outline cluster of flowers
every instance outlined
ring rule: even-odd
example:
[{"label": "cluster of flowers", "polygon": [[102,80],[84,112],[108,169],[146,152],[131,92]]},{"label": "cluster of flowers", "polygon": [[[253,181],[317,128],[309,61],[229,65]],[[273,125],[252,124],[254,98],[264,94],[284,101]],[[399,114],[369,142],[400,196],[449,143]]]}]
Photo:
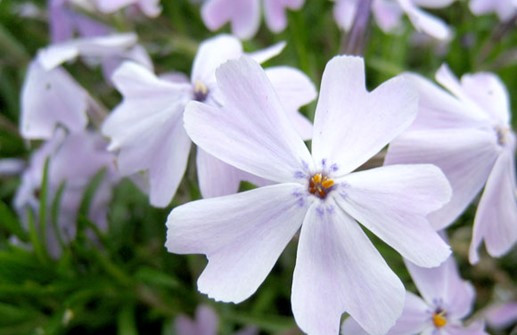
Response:
[{"label": "cluster of flowers", "polygon": [[[281,53],[284,43],[246,54],[238,38],[222,34],[201,43],[189,77],[176,73],[154,74],[150,58],[133,33],[115,34],[110,28],[82,14],[82,10],[109,13],[123,8],[153,16],[160,14],[159,1],[75,1],[53,0],[49,6],[53,44],[40,51],[28,69],[22,93],[21,132],[25,139],[46,141],[33,153],[14,203],[21,214],[40,205],[37,196],[47,159],[50,198],[63,190],[60,219],[61,236],[49,231],[49,245],[59,238],[69,242],[75,235],[74,219],[89,180],[102,168],[105,172],[90,209],[90,219],[104,229],[111,190],[122,177],[129,177],[148,195],[151,206],[168,207],[186,170],[192,140],[197,146],[196,166],[200,190],[205,199],[174,207],[167,220],[167,250],[177,254],[205,254],[209,261],[198,281],[198,290],[219,301],[239,303],[252,295],[260,286],[289,242],[297,235],[298,249],[292,287],[292,311],[300,329],[313,334],[379,334],[485,334],[483,321],[464,326],[461,320],[470,313],[474,299],[474,287],[460,278],[444,232],[484,188],[475,217],[469,256],[471,264],[479,261],[478,250],[483,241],[489,254],[497,258],[509,251],[517,240],[517,202],[515,168],[516,137],[510,126],[509,95],[498,77],[490,73],[465,74],[459,81],[444,64],[435,75],[442,87],[417,74],[406,73],[391,79],[369,93],[366,89],[363,58],[338,55],[327,63],[318,95],[309,77],[288,65],[263,69],[259,64]],[[440,39],[451,38],[450,28],[418,7],[447,7],[453,0],[372,0],[372,10],[381,29],[391,31],[405,12],[416,28]],[[214,30],[230,21],[236,37],[248,38],[254,35],[260,22],[260,0],[206,0],[201,13],[208,28]],[[107,117],[90,94],[60,65],[81,57],[91,66],[102,65],[107,81],[122,94],[123,100]],[[358,223],[399,252],[423,298],[406,291]],[[285,8],[300,9],[304,0],[263,0],[266,22],[273,32],[286,28]],[[473,13],[497,12],[503,20],[517,11],[516,2],[471,0]],[[361,0],[337,0],[335,11],[337,23],[347,30],[351,26]],[[389,144],[383,166],[366,170],[360,167]],[[313,125],[298,110],[318,97]],[[237,193],[240,181],[249,181],[259,187],[250,191]],[[185,334],[194,334],[196,325],[184,320],[178,321]],[[215,333],[215,317],[205,310],[210,326],[203,334]],[[344,311],[351,316],[340,326]],[[311,140],[311,152],[303,140]]]}]

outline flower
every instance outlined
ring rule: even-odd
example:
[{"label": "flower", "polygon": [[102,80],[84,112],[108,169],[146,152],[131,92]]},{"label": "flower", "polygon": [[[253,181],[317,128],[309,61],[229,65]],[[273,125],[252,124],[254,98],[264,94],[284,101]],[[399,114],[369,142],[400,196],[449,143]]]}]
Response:
[{"label": "flower", "polygon": [[476,15],[480,15],[495,12],[498,16],[501,21],[505,21],[510,19],[513,15],[517,14],[517,2],[513,0],[470,0],[469,6],[471,11]]},{"label": "flower", "polygon": [[277,33],[283,31],[287,25],[287,20],[285,12],[287,8],[294,10],[300,9],[303,6],[304,0],[227,0],[206,0],[203,5],[201,14],[205,25],[212,31],[219,29],[227,22],[231,22],[232,33],[242,39],[248,39],[255,35],[259,27],[260,21],[260,4],[263,3],[266,22],[270,30]]},{"label": "flower", "polygon": [[[373,0],[372,5],[372,11],[378,25],[385,32],[392,32],[400,22],[400,18],[404,12],[413,25],[418,31],[422,31],[431,36],[437,39],[444,40],[450,39],[451,35],[449,27],[441,20],[420,9],[419,7],[432,8],[443,8],[448,6],[455,0],[428,0],[424,1],[408,0]],[[341,28],[348,31],[351,27],[354,20],[359,2],[359,0],[337,0],[334,9],[334,16],[336,21]]]},{"label": "flower", "polygon": [[301,227],[291,300],[294,317],[302,330],[311,334],[338,334],[341,313],[348,311],[372,334],[381,334],[390,328],[402,311],[404,300],[404,286],[379,254],[355,220],[414,262],[422,266],[436,266],[446,259],[450,252],[448,247],[427,222],[424,216],[440,207],[450,198],[450,187],[438,168],[430,165],[385,167],[354,173],[350,173],[368,160],[411,123],[417,112],[417,95],[402,78],[394,78],[369,94],[365,89],[364,64],[361,58],[344,56],[335,58],[328,63],[324,73],[316,112],[311,154],[289,121],[268,78],[258,64],[246,57],[221,65],[216,74],[218,86],[225,103],[219,108],[195,102],[189,103],[184,117],[185,127],[192,140],[205,151],[240,169],[278,183],[237,194],[191,202],[173,209],[167,220],[167,250],[180,254],[199,253],[207,255],[209,262],[198,280],[198,289],[216,300],[239,303],[252,295],[271,270],[283,249]]},{"label": "flower", "polygon": [[[150,201],[153,206],[163,207],[169,204],[177,189],[186,169],[191,142],[183,127],[183,112],[187,103],[194,100],[217,106],[224,104],[219,95],[214,73],[216,68],[227,60],[237,58],[243,54],[242,45],[236,38],[226,35],[221,35],[202,43],[194,61],[190,82],[186,80],[159,78],[148,70],[136,64],[128,62],[122,65],[116,72],[113,78],[114,83],[124,97],[123,101],[107,118],[102,128],[103,133],[111,139],[110,150],[118,150],[118,168],[123,175],[129,175],[142,171],[148,173]],[[267,72],[276,83],[293,123],[297,124],[299,129],[306,132],[311,129],[308,121],[296,112],[298,108],[312,100],[316,93],[310,80],[300,72],[288,67],[278,67]],[[197,162],[200,185],[204,197],[237,192],[240,179],[247,180],[251,179],[234,169],[199,150]],[[284,48],[282,43],[249,55],[261,63],[277,54]]]},{"label": "flower", "polygon": [[47,233],[47,246],[52,256],[57,257],[60,253],[59,241],[60,237],[66,244],[75,238],[76,230],[76,217],[85,191],[92,178],[102,169],[106,170],[102,180],[98,187],[90,205],[88,216],[102,231],[107,229],[106,217],[108,204],[111,198],[111,188],[118,180],[113,164],[113,157],[106,149],[106,142],[97,134],[89,131],[67,134],[63,129],[58,128],[52,137],[32,154],[29,165],[23,173],[21,183],[14,200],[17,210],[23,218],[28,208],[37,213],[40,206],[39,194],[44,172],[45,161],[49,158],[47,198],[48,213],[50,213],[51,205],[58,193],[60,188],[64,187],[59,204],[58,224],[59,232],[55,231],[49,219],[46,225]]},{"label": "flower", "polygon": [[479,202],[474,224],[473,235],[469,253],[470,262],[475,263],[479,260],[478,249],[483,240],[489,254],[496,257],[505,254],[517,240],[517,205],[514,155],[516,148],[516,138],[510,126],[510,113],[508,93],[499,78],[490,73],[480,73],[463,76],[460,83],[446,66],[442,66],[436,74],[436,80],[453,94],[448,93],[431,82],[417,75],[409,74],[408,77],[418,89],[420,93],[420,112],[413,125],[390,145],[384,164],[419,163],[434,164],[442,169],[449,180],[453,189],[453,196],[449,204],[429,216],[430,221],[436,229],[442,229],[451,224],[466,208],[485,185],[484,191]]},{"label": "flower", "polygon": [[[475,322],[468,326],[464,326],[462,321],[471,311],[475,298],[475,292],[470,282],[465,281],[460,278],[454,258],[452,256],[438,267],[429,269],[418,267],[406,261],[406,265],[412,278],[422,297],[421,298],[410,292],[406,292],[406,299],[403,312],[394,327],[389,330],[386,335],[413,335],[417,334],[450,335],[488,335],[484,330],[484,322]],[[348,318],[342,325],[341,335],[360,335],[367,334],[357,323],[353,318]]]},{"label": "flower", "polygon": [[154,17],[158,16],[161,12],[160,0],[93,0],[98,10],[103,13],[110,14],[115,12],[123,8],[131,5],[135,5],[146,15],[150,17]]},{"label": "flower", "polygon": [[[179,315],[175,320],[174,324],[175,334],[180,335],[217,335],[218,318],[214,310],[209,305],[200,305],[196,310],[196,319],[192,320],[185,315]],[[234,334],[236,335],[258,335],[258,330],[254,327],[248,327]]]}]

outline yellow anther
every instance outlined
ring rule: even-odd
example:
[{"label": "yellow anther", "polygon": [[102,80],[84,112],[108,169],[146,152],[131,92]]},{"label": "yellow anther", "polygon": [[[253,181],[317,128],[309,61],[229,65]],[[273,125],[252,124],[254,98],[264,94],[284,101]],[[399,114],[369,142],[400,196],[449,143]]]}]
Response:
[{"label": "yellow anther", "polygon": [[445,312],[442,312],[438,313],[434,313],[432,317],[432,319],[433,323],[436,328],[440,328],[444,327],[447,323],[447,320],[445,316]]},{"label": "yellow anther", "polygon": [[327,179],[325,178],[321,183],[322,186],[327,189],[333,186],[334,185],[334,181],[331,179]]},{"label": "yellow anther", "polygon": [[321,183],[322,177],[323,176],[319,173],[318,173],[314,175],[313,174],[312,181],[315,183]]},{"label": "yellow anther", "polygon": [[206,85],[199,81],[196,81],[194,85],[194,91],[197,93],[205,95],[208,93],[208,89]]}]

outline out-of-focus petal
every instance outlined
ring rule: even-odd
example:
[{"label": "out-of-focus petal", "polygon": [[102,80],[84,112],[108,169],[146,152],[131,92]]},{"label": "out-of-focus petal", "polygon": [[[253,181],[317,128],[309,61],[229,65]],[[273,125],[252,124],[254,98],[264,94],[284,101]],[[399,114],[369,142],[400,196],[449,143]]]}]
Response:
[{"label": "out-of-focus petal", "polygon": [[443,8],[451,5],[455,0],[411,0],[416,6],[428,8]]},{"label": "out-of-focus petal", "polygon": [[21,106],[21,120],[20,129],[23,137],[29,139],[47,139],[51,137],[57,125],[62,125],[70,131],[75,132],[83,130],[87,124],[87,118],[86,113],[88,105],[88,94],[66,71],[61,68],[57,68],[47,71],[41,66],[39,62],[35,61],[29,65],[22,89]]},{"label": "out-of-focus petal", "polygon": [[217,77],[220,91],[224,97],[225,106],[218,108],[195,102],[188,103],[184,118],[185,126],[189,135],[195,143],[210,154],[240,169],[267,179],[280,182],[291,181],[297,181],[296,173],[302,168],[304,162],[309,165],[312,160],[307,148],[290,123],[288,117],[283,109],[269,80],[259,65],[249,58],[243,57],[236,61],[230,61],[220,67],[217,71]]},{"label": "out-of-focus petal", "polygon": [[452,128],[448,129],[436,129],[409,131],[404,133],[390,144],[385,161],[385,165],[400,164],[433,164],[440,168],[450,182],[453,192],[451,200],[437,211],[429,214],[428,219],[436,230],[442,229],[453,223],[472,201],[482,188],[486,181],[496,159],[499,151],[496,143],[495,134],[482,130],[466,128]]},{"label": "out-of-focus petal", "polygon": [[364,63],[362,58],[350,56],[340,56],[332,59],[327,65],[323,75],[319,98],[314,121],[314,133],[312,143],[312,150],[315,161],[330,160],[339,165],[339,175],[351,172],[377,153],[391,140],[409,126],[416,116],[418,104],[417,92],[410,87],[402,77],[394,78],[386,82],[370,93],[365,90]]},{"label": "out-of-focus petal", "polygon": [[487,321],[491,328],[502,329],[512,325],[517,322],[517,302],[511,302],[503,304],[497,305],[490,307],[485,315]]},{"label": "out-of-focus petal", "polygon": [[196,310],[196,316],[195,320],[191,320],[190,318],[185,315],[180,315],[175,319],[174,323],[174,327],[177,335],[217,335],[218,318],[214,310],[210,307],[206,305],[200,305]]},{"label": "out-of-focus petal", "polygon": [[304,73],[296,69],[289,67],[283,66],[281,67],[275,67],[266,69],[266,73],[279,97],[280,101],[288,115],[293,125],[302,139],[307,140],[312,137],[312,125],[308,119],[301,115],[298,111],[299,108],[313,101],[316,97],[317,93],[313,83]]},{"label": "out-of-focus petal", "polygon": [[444,328],[442,332],[443,335],[490,335],[484,330],[485,326],[483,321],[476,321],[467,327],[466,327],[459,325],[451,325]]},{"label": "out-of-focus petal", "polygon": [[399,3],[408,16],[413,25],[418,31],[422,31],[431,36],[437,39],[442,40],[446,40],[450,39],[452,34],[449,27],[440,19],[432,15],[431,15],[415,6],[410,0],[398,0]]},{"label": "out-of-focus petal", "polygon": [[382,0],[375,0],[372,4],[372,12],[374,16],[377,23],[381,29],[383,31],[387,33],[392,31],[399,25],[403,12],[400,6],[396,1]]},{"label": "out-of-focus petal", "polygon": [[260,7],[259,0],[241,0],[237,1],[229,0],[209,0],[204,3],[201,12],[202,17],[205,24],[209,29],[213,31],[218,29],[228,22],[231,22],[232,33],[241,39],[246,39],[250,38],[255,34],[259,27],[260,21]]},{"label": "out-of-focus petal", "polygon": [[475,263],[479,260],[478,249],[483,239],[489,254],[495,257],[499,257],[506,253],[513,246],[517,240],[517,202],[515,168],[514,154],[515,150],[515,137],[512,133],[508,133],[507,140],[509,141],[497,160],[489,177],[479,203],[474,224],[473,235],[469,253],[469,259],[471,263]]},{"label": "out-of-focus petal", "polygon": [[506,124],[510,124],[510,106],[508,93],[505,86],[497,76],[491,73],[479,73],[462,75],[461,84],[466,95],[480,106],[485,112],[491,116],[493,120]]},{"label": "out-of-focus petal", "polygon": [[[419,111],[415,120],[409,129],[420,129],[459,128],[482,128],[487,118],[486,114],[477,108],[473,107],[471,103],[465,103],[464,100],[460,100],[429,80],[419,75],[412,73],[407,73],[403,75],[419,93]],[[462,90],[457,80],[446,66],[442,66],[437,74],[438,81],[452,92],[452,93],[462,95]]]},{"label": "out-of-focus petal", "polygon": [[287,24],[286,9],[296,10],[300,8],[303,4],[305,0],[264,0],[263,2],[264,6],[265,18],[267,24],[270,30],[274,32],[278,32],[282,31],[286,28]]},{"label": "out-of-focus petal", "polygon": [[144,14],[150,17],[154,17],[158,16],[161,12],[161,7],[158,0],[96,0],[95,2],[98,10],[104,13],[110,14],[130,5],[138,5]]},{"label": "out-of-focus petal", "polygon": [[401,314],[404,302],[404,288],[399,279],[386,263],[356,222],[339,208],[337,204],[330,199],[326,199],[325,204],[318,201],[312,204],[303,223],[299,241],[297,259],[293,277],[293,285],[291,298],[293,313],[297,323],[304,332],[316,335],[339,334],[341,315],[346,311],[365,329],[371,334],[384,334],[394,325],[396,320]]},{"label": "out-of-focus petal", "polygon": [[439,266],[450,255],[450,249],[433,229],[425,217],[429,213],[443,206],[451,198],[451,189],[443,173],[436,167],[432,165],[393,165],[350,174],[338,180],[339,188],[335,190],[337,200],[340,207],[406,258],[416,264],[427,267]]},{"label": "out-of-focus petal", "polygon": [[123,34],[115,34],[107,36],[87,38],[76,39],[61,43],[51,45],[44,49],[41,49],[38,53],[37,59],[47,71],[79,56],[94,57],[103,57],[115,55],[119,55],[127,50],[132,46],[136,44],[137,38],[136,34],[132,33],[127,33]]},{"label": "out-of-focus petal", "polygon": [[13,158],[4,158],[0,159],[0,176],[4,176],[17,175],[23,170],[25,166],[25,162],[21,159]]},{"label": "out-of-focus petal", "polygon": [[228,196],[195,201],[175,208],[170,214],[167,221],[167,236],[166,247],[170,252],[182,254],[197,253],[207,254],[208,264],[198,280],[198,289],[212,298],[221,301],[239,303],[254,293],[271,270],[282,251],[301,225],[307,209],[305,204],[300,203],[296,194],[305,190],[298,184],[278,184]]},{"label": "out-of-focus petal", "polygon": [[346,31],[349,31],[353,23],[357,10],[358,0],[336,0],[335,3],[333,12],[335,20],[340,27]]}]

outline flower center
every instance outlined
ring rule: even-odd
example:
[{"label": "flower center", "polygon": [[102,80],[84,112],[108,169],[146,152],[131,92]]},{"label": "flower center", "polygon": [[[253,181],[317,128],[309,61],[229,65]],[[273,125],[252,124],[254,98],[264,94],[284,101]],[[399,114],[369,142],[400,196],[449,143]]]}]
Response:
[{"label": "flower center", "polygon": [[334,184],[334,180],[325,176],[320,173],[316,173],[309,179],[309,183],[308,192],[322,199],[326,198],[327,194],[332,190]]},{"label": "flower center", "polygon": [[433,323],[436,328],[441,328],[445,326],[447,324],[446,313],[445,311],[441,309],[438,309],[433,313],[432,318]]},{"label": "flower center", "polygon": [[201,102],[204,102],[206,99],[208,95],[209,91],[207,86],[201,82],[199,81],[195,81],[194,86],[194,100]]}]

